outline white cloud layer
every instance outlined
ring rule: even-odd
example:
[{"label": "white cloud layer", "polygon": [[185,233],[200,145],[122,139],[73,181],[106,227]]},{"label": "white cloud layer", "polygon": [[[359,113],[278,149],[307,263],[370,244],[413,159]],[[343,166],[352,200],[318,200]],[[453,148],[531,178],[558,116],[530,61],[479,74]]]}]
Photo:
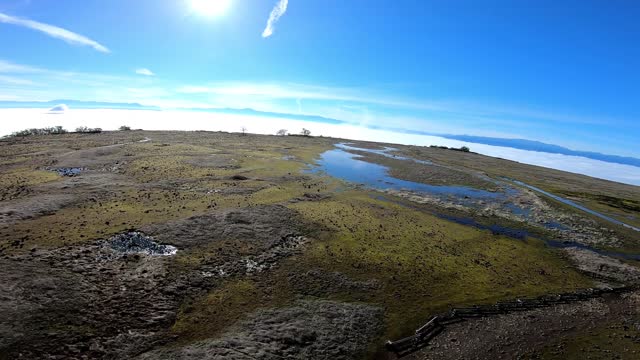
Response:
[{"label": "white cloud layer", "polygon": [[268,19],[267,24],[262,34],[262,37],[266,38],[272,35],[275,27],[275,23],[280,19],[280,17],[284,15],[287,9],[288,4],[288,0],[279,0],[272,10]]},{"label": "white cloud layer", "polygon": [[155,76],[155,73],[154,73],[150,70],[146,68],[140,68],[135,70],[136,74],[147,76]]},{"label": "white cloud layer", "polygon": [[453,147],[468,146],[474,151],[486,155],[499,157],[524,163],[546,167],[634,185],[640,185],[640,167],[610,163],[581,157],[530,151],[458,141],[432,136],[408,134],[372,129],[350,124],[338,125],[278,118],[195,112],[124,110],[76,110],[72,109],[61,115],[48,115],[46,109],[0,109],[0,118],[9,120],[0,122],[0,136],[26,128],[61,125],[68,129],[73,129],[80,126],[99,127],[113,130],[124,124],[136,128],[142,128],[148,130],[204,130],[238,132],[244,125],[250,133],[273,134],[280,129],[287,129],[294,134],[304,127],[311,130],[312,134],[350,139],[425,146],[438,145]]},{"label": "white cloud layer", "polygon": [[84,36],[59,27],[27,19],[11,16],[1,13],[0,14],[0,23],[10,24],[24,27],[41,32],[51,37],[63,40],[71,44],[86,46],[88,46],[100,52],[109,53],[109,49],[97,42],[89,38]]}]

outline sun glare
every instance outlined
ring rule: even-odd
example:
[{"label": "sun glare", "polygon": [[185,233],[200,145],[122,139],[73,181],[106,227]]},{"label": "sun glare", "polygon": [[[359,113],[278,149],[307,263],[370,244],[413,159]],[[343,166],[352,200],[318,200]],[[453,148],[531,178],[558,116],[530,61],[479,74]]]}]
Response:
[{"label": "sun glare", "polygon": [[201,15],[211,17],[218,17],[224,15],[230,6],[232,0],[190,0],[191,7],[193,11]]}]

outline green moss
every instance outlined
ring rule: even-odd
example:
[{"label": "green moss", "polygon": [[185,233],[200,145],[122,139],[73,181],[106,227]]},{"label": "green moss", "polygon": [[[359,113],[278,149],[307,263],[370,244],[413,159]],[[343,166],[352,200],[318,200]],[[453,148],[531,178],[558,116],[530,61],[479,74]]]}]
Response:
[{"label": "green moss", "polygon": [[0,177],[0,201],[15,199],[29,193],[33,186],[55,181],[62,178],[54,172],[49,171],[37,170],[26,168],[16,168],[3,173]]},{"label": "green moss", "polygon": [[140,182],[165,181],[175,179],[175,180],[196,179],[207,177],[213,177],[218,174],[211,169],[204,168],[191,165],[185,162],[186,157],[182,156],[171,156],[168,155],[164,156],[146,157],[142,159],[135,160],[128,165],[125,173]]},{"label": "green moss", "polygon": [[271,289],[250,279],[229,280],[206,295],[194,300],[186,301],[181,308],[178,318],[171,330],[178,338],[177,345],[213,337],[229,326],[261,307],[268,307],[279,306],[287,302],[291,295],[282,284],[276,289],[275,287]]},{"label": "green moss", "polygon": [[6,157],[0,158],[0,166],[8,165],[12,165],[22,163],[27,161],[31,158],[30,157],[24,156],[17,156],[13,157]]},{"label": "green moss", "polygon": [[325,241],[313,243],[304,255],[298,258],[296,264],[290,262],[286,266],[324,269],[328,271],[339,271],[353,278],[374,280],[382,286],[376,291],[344,293],[336,297],[351,301],[362,301],[379,304],[387,308],[387,337],[394,338],[408,334],[431,314],[446,310],[449,306],[493,302],[502,299],[520,296],[535,296],[551,292],[571,290],[592,285],[590,280],[567,268],[567,263],[554,252],[536,240],[518,241],[439,219],[433,216],[376,200],[364,193],[345,192],[336,199],[319,203],[299,203],[290,205],[311,221],[320,223],[333,231]]},{"label": "green moss", "polygon": [[34,170],[27,168],[18,168],[3,174],[0,178],[0,187],[7,187],[19,185],[29,186],[36,185],[61,179],[59,175],[52,171]]}]

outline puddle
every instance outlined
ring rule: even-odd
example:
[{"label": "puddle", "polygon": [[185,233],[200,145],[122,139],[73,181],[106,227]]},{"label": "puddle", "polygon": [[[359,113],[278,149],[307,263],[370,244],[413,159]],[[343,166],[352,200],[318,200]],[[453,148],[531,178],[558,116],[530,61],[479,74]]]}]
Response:
[{"label": "puddle", "polygon": [[210,271],[206,271],[201,274],[205,277],[212,277],[217,276],[222,277],[226,277],[239,274],[248,275],[261,272],[275,266],[281,259],[293,255],[298,249],[309,241],[305,236],[287,235],[283,237],[269,249],[257,255],[247,256],[235,261],[228,262]]},{"label": "puddle", "polygon": [[640,231],[640,228],[635,227],[631,225],[627,224],[608,216],[580,205],[572,201],[553,194],[536,187],[530,185],[520,181],[511,179],[506,179],[518,185],[519,185],[540,193],[562,203],[583,211],[590,214],[612,223],[623,226],[636,231]]},{"label": "puddle", "polygon": [[528,231],[506,227],[500,225],[494,224],[488,225],[484,225],[477,222],[473,218],[459,217],[452,216],[436,213],[433,214],[442,219],[448,220],[456,223],[477,228],[483,230],[487,230],[491,231],[495,235],[503,235],[515,239],[520,240],[524,240],[528,237],[533,237]]},{"label": "puddle", "polygon": [[523,217],[526,218],[530,217],[531,213],[531,209],[524,208],[512,203],[507,203],[503,205],[505,206],[505,208],[509,210],[512,214],[518,215]]},{"label": "puddle", "polygon": [[358,150],[378,153],[389,150],[382,150],[360,149],[341,144],[335,149],[322,153],[316,167],[310,170],[311,173],[322,173],[354,183],[382,190],[402,190],[435,195],[442,199],[449,200],[454,200],[465,203],[464,199],[470,199],[490,201],[502,198],[504,194],[461,186],[439,186],[420,183],[394,178],[388,174],[388,167],[360,160],[361,156],[345,151],[348,150]]},{"label": "puddle", "polygon": [[545,223],[544,226],[548,228],[553,229],[564,231],[568,231],[572,229],[571,228],[565,225],[555,221],[549,221]]},{"label": "puddle", "polygon": [[151,237],[139,232],[126,232],[128,233],[119,234],[114,236],[108,240],[108,245],[114,250],[123,253],[141,254],[165,256],[177,254],[177,248],[170,245],[159,244]]},{"label": "puddle", "polygon": [[83,168],[76,167],[72,168],[58,168],[50,169],[48,170],[53,171],[57,173],[61,176],[69,177],[73,177],[79,175],[80,175],[80,173],[86,169]]}]

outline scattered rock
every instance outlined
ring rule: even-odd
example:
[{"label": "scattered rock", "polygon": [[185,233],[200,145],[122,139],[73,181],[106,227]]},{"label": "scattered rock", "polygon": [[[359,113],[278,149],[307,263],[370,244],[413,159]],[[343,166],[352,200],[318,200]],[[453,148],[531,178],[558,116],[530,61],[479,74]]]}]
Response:
[{"label": "scattered rock", "polygon": [[233,275],[240,275],[258,273],[271,268],[277,264],[281,259],[292,255],[303,245],[309,240],[305,236],[286,235],[271,247],[265,251],[255,256],[248,256],[236,261],[230,261],[216,268],[213,273],[218,274],[222,277]]},{"label": "scattered rock", "polygon": [[108,244],[113,250],[124,253],[144,254],[151,255],[173,255],[177,253],[177,248],[170,245],[159,244],[151,237],[139,232],[129,232],[120,234],[113,237],[108,240]]},{"label": "scattered rock", "polygon": [[70,177],[79,176],[82,171],[87,170],[84,168],[76,167],[73,167],[69,168],[57,168],[50,169],[48,170],[56,172],[61,176]]}]

